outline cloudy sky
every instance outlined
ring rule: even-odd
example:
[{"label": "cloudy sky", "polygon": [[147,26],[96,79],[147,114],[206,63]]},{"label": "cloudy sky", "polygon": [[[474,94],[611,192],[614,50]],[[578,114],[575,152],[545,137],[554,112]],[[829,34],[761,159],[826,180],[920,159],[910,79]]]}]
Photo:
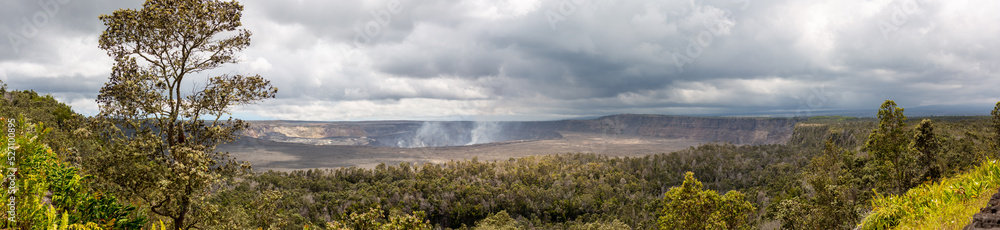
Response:
[{"label": "cloudy sky", "polygon": [[[985,114],[1000,97],[1000,1],[888,0],[827,0],[805,1],[781,0],[679,0],[657,1],[568,0],[557,1],[469,0],[288,1],[244,0],[244,26],[253,32],[252,43],[241,55],[242,63],[227,65],[216,73],[259,73],[280,89],[277,98],[233,110],[238,117],[254,119],[323,120],[372,120],[391,119],[536,120],[632,113],[691,115],[808,115],[853,110],[875,111],[884,100],[892,99],[905,108],[939,108],[946,113],[954,106],[973,107]],[[54,96],[87,116],[97,113],[96,95],[108,78],[113,62],[96,44],[103,25],[96,17],[118,9],[141,7],[141,1],[2,0],[0,31],[7,39],[0,40],[0,79],[14,89],[31,89]]]}]

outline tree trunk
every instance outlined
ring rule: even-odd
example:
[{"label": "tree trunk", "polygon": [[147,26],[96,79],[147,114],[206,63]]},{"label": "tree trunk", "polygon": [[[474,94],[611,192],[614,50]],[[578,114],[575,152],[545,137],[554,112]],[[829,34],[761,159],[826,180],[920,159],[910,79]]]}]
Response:
[{"label": "tree trunk", "polygon": [[179,230],[183,229],[181,227],[183,224],[184,219],[184,215],[182,214],[178,216],[173,218],[174,224],[174,228],[175,230]]},{"label": "tree trunk", "polygon": [[182,198],[181,205],[181,209],[177,216],[174,219],[174,225],[176,230],[179,230],[186,229],[186,227],[184,227],[184,222],[186,218],[186,216],[190,203],[190,191],[188,188],[188,194]]}]

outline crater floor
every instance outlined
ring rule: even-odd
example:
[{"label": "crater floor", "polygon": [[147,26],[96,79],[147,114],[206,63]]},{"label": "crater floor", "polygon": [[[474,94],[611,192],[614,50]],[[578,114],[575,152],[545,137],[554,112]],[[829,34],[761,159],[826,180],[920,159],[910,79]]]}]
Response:
[{"label": "crater floor", "polygon": [[696,140],[635,136],[625,136],[608,134],[573,132],[562,131],[560,139],[512,141],[448,147],[403,148],[338,145],[313,145],[296,143],[278,142],[250,138],[246,138],[231,144],[219,146],[219,151],[228,151],[238,160],[251,162],[254,171],[263,171],[272,170],[281,171],[351,167],[373,168],[383,162],[389,165],[397,165],[402,162],[419,163],[429,162],[440,163],[452,160],[467,160],[475,157],[483,161],[503,160],[534,155],[541,155],[571,153],[594,153],[612,156],[638,156],[675,151],[697,145],[703,142]]}]

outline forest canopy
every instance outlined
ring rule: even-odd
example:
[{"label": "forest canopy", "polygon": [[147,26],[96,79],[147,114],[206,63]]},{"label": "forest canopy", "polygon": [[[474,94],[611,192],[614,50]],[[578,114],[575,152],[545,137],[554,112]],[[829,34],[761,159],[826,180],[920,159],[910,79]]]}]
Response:
[{"label": "forest canopy", "polygon": [[[996,135],[993,117],[923,117],[917,126],[900,122],[902,110],[880,109],[900,113],[872,118],[815,117],[799,121],[788,144],[771,145],[739,145],[711,143],[674,152],[635,157],[612,157],[588,153],[575,153],[517,158],[498,161],[463,160],[440,163],[381,165],[371,168],[347,168],[282,172],[253,172],[210,184],[205,194],[194,201],[206,215],[196,215],[192,221],[210,229],[285,229],[309,226],[323,228],[370,229],[442,228],[510,229],[645,229],[683,226],[699,229],[718,227],[808,229],[847,229],[855,227],[871,208],[869,201],[877,195],[901,194],[913,186],[954,175],[995,157]],[[73,113],[69,106],[31,91],[4,91],[0,106],[0,116],[24,116],[25,127],[49,127],[37,138],[61,163],[53,166],[79,175],[77,192],[65,201],[48,203],[55,221],[22,222],[18,224],[58,225],[60,216],[68,216],[66,224],[98,224],[107,229],[127,229],[141,225],[149,228],[165,221],[169,227],[170,218],[150,212],[150,203],[122,204],[128,193],[115,193],[114,186],[96,178],[96,160],[107,151],[88,125],[89,118]],[[893,151],[906,157],[878,158],[873,152],[884,133],[896,133]],[[94,202],[112,204],[119,222],[87,218]],[[698,207],[705,212],[698,216],[677,216]],[[60,189],[40,187],[34,194],[59,193]],[[58,184],[65,180],[49,178],[47,184]],[[884,165],[901,165],[905,168],[888,168]],[[685,201],[700,196],[704,201]]]}]

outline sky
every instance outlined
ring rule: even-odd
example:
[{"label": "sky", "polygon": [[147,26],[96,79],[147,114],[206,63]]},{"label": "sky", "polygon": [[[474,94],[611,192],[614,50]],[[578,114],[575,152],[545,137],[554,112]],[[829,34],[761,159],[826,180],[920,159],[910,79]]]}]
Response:
[{"label": "sky", "polygon": [[[238,55],[243,62],[230,64],[185,83],[192,87],[212,74],[231,73],[260,74],[278,88],[277,98],[232,109],[234,116],[247,119],[351,121],[364,120],[549,120],[626,113],[684,115],[806,116],[861,111],[872,117],[881,103],[890,98],[905,108],[931,108],[932,115],[986,114],[1000,98],[1000,1],[888,0],[812,0],[700,0],[627,1],[583,0],[539,1],[469,0],[292,0],[286,1],[244,0],[243,26],[253,32],[251,45]],[[111,72],[113,61],[98,45],[97,38],[105,28],[97,16],[122,8],[141,8],[142,1],[99,0],[1,0],[0,17],[0,69],[0,78],[12,89],[31,89],[54,97],[86,116],[99,112],[95,99]]]}]

